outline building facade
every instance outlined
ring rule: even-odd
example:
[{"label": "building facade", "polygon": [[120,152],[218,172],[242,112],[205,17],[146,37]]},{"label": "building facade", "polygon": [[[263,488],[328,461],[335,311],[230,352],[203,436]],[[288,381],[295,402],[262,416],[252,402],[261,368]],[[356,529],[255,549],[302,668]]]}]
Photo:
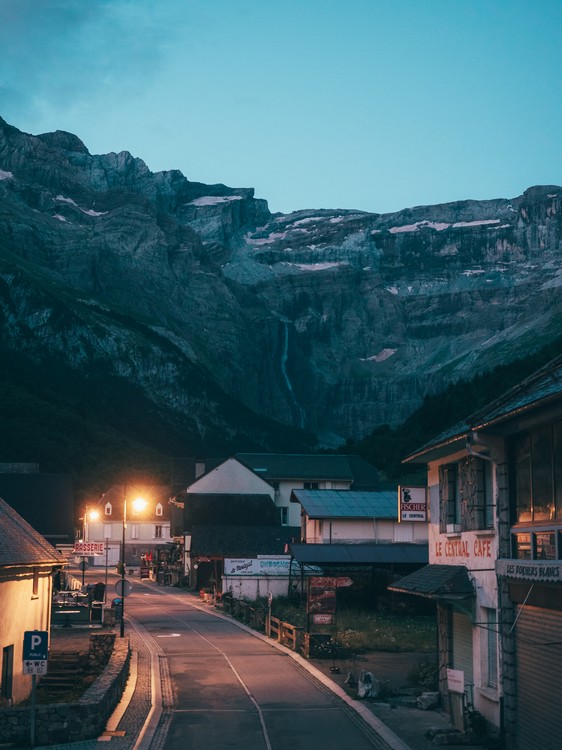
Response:
[{"label": "building facade", "polygon": [[484,409],[405,460],[427,462],[430,491],[430,565],[391,588],[438,599],[441,685],[446,707],[457,686],[454,681],[462,672],[465,699],[501,732],[507,750],[533,750],[538,747],[552,749],[559,747],[562,734],[559,676],[562,665],[562,358],[558,358]]}]

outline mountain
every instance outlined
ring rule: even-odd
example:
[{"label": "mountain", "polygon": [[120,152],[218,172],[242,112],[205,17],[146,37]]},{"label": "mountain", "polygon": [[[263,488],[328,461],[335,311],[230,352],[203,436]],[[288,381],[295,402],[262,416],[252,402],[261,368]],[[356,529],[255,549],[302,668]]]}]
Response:
[{"label": "mountain", "polygon": [[77,136],[60,131],[35,136],[23,133],[0,119],[0,349],[4,364],[16,358],[10,382],[23,367],[30,394],[42,386],[42,372],[48,373],[49,391],[70,394],[119,426],[128,418],[165,436],[177,451],[181,442],[203,451],[209,446],[305,450],[316,444],[335,445],[346,438],[361,439],[379,425],[398,426],[430,396],[456,382],[531,353],[556,338],[561,331],[562,187],[537,186],[514,198],[415,207],[391,214],[321,209],[274,215],[252,189],[194,183],[177,171],[152,173],[143,161],[126,152],[92,155]]}]

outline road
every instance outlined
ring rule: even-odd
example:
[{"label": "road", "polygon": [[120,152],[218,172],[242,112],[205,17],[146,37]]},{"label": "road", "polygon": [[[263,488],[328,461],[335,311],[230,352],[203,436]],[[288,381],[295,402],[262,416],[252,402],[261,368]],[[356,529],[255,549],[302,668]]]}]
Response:
[{"label": "road", "polygon": [[388,750],[389,746],[359,715],[284,650],[242,628],[230,619],[208,609],[193,597],[172,588],[156,587],[137,580],[126,602],[126,614],[133,620],[127,627],[136,627],[150,644],[153,653],[164,666],[162,688],[164,710],[151,748],[162,750],[223,750],[230,747],[248,750],[309,750],[313,747],[330,750],[352,747],[356,750]]}]

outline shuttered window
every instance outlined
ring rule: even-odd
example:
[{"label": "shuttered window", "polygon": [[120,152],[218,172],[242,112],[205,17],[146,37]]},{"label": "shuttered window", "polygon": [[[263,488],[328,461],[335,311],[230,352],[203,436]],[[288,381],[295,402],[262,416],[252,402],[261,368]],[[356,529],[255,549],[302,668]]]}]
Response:
[{"label": "shuttered window", "polygon": [[495,609],[487,609],[487,686],[493,688],[497,688],[498,684],[498,638],[497,613]]}]

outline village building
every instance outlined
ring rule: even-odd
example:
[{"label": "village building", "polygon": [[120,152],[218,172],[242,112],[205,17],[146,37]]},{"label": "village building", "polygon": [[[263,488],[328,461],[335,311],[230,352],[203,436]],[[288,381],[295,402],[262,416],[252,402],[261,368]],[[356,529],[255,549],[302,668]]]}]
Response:
[{"label": "village building", "polygon": [[404,460],[427,463],[430,500],[429,565],[391,586],[392,590],[433,598],[438,604],[440,687],[445,707],[451,709],[460,723],[465,722],[472,710],[485,717],[490,726],[502,734],[506,750],[533,750],[538,747],[558,747],[562,733],[559,680],[562,662],[562,357],[558,358],[503,396]]},{"label": "village building", "polygon": [[33,631],[50,633],[53,573],[62,567],[65,561],[62,555],[6,502],[0,498],[0,638],[1,660],[0,687],[0,707],[19,703],[28,698],[32,688],[32,674],[24,674],[23,665],[24,633]]}]

